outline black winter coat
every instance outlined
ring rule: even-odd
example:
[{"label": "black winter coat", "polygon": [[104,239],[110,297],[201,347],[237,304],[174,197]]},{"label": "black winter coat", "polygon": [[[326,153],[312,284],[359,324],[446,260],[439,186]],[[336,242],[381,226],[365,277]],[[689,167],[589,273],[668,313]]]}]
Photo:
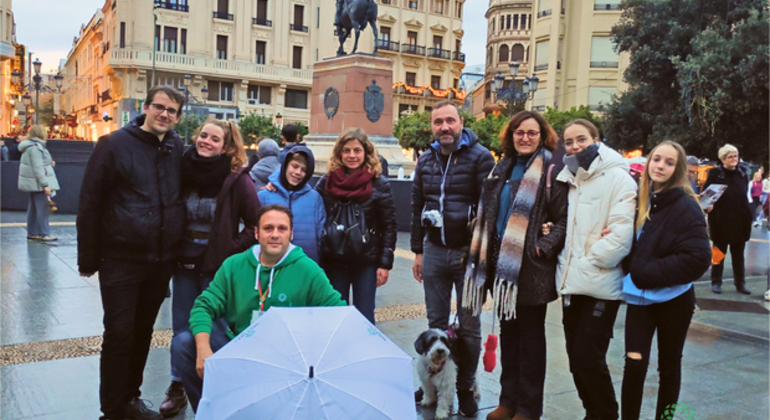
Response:
[{"label": "black winter coat", "polygon": [[753,219],[747,197],[748,191],[749,178],[744,168],[739,165],[735,170],[727,171],[721,164],[710,170],[702,189],[704,192],[711,184],[726,184],[728,187],[720,198],[714,205],[712,211],[708,214],[709,228],[712,240],[719,244],[735,244],[749,241],[751,233],[751,226]]},{"label": "black winter coat", "polygon": [[[472,233],[469,228],[469,224],[475,217],[483,182],[495,165],[494,157],[485,147],[478,143],[478,137],[470,129],[464,128],[462,138],[456,150],[450,155],[446,169],[442,164],[440,148],[436,141],[419,158],[416,165],[412,193],[411,250],[416,254],[423,254],[423,240],[426,234],[432,243],[452,248],[459,248],[470,244]],[[422,213],[430,210],[439,210],[443,217],[443,228],[427,227],[422,226]]]},{"label": "black winter coat", "polygon": [[[559,253],[564,246],[567,222],[567,195],[570,187],[565,183],[555,181],[563,165],[555,165],[551,172],[551,183],[550,194],[547,189],[547,181],[549,162],[545,162],[543,172],[534,205],[529,219],[522,262],[518,280],[517,304],[527,306],[544,304],[557,299],[555,276]],[[496,222],[500,208],[500,194],[516,162],[516,157],[506,157],[497,163],[490,176],[483,183],[482,199],[484,204],[484,216],[488,223],[487,237],[490,238],[489,247],[487,279],[496,279],[495,272],[500,249],[501,239],[497,231]],[[554,226],[548,236],[542,234],[542,225],[547,222],[552,222]],[[537,255],[537,247],[541,254]]]},{"label": "black winter coat", "polygon": [[[371,234],[371,239],[361,261],[390,271],[393,266],[397,235],[396,213],[392,190],[388,180],[383,174],[372,180],[372,196],[360,205],[364,212],[365,223]],[[325,191],[327,175],[323,175],[315,185],[315,189],[323,198],[328,220],[338,199]],[[324,265],[338,263],[340,261],[330,261],[327,256],[321,255]],[[342,263],[354,264],[359,261],[346,260]]]},{"label": "black winter coat", "polygon": [[651,208],[649,218],[645,223],[641,235],[634,242],[631,253],[624,263],[629,268],[633,283],[640,289],[651,289],[686,284],[699,279],[708,269],[711,263],[711,251],[704,213],[699,204],[691,197],[687,196],[682,188],[672,188],[661,193],[653,194],[650,199]]},{"label": "black winter coat", "polygon": [[161,143],[157,137],[140,129],[146,118],[142,115],[120,130],[101,137],[97,143],[89,159],[83,179],[77,218],[78,265],[81,272],[90,273],[98,271],[102,260],[106,258],[142,262],[165,262],[173,260],[184,229],[185,210],[180,191],[180,167],[184,145],[176,132],[170,129]]}]

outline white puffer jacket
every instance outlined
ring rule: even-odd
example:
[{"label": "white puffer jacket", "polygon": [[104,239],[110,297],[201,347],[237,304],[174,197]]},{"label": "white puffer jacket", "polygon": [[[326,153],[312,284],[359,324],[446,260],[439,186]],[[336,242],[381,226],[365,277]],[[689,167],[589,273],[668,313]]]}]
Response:
[{"label": "white puffer jacket", "polygon": [[[558,258],[556,278],[556,289],[562,295],[575,294],[610,300],[623,300],[622,281],[624,275],[621,265],[623,258],[631,251],[637,192],[637,184],[629,174],[629,166],[619,154],[604,144],[600,144],[599,153],[587,171],[580,167],[575,175],[565,166],[556,179],[570,185],[568,197],[568,221],[565,245]],[[601,231],[606,228],[611,231],[602,238]]]}]

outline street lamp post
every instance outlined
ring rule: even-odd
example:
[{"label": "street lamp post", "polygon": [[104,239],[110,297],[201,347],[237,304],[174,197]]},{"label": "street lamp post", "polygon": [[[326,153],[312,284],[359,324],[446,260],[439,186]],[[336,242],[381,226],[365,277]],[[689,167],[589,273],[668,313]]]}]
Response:
[{"label": "street lamp post", "polygon": [[39,104],[39,94],[41,87],[42,78],[40,74],[42,63],[36,58],[35,62],[33,62],[34,69],[35,75],[33,78],[36,93],[35,106],[35,117],[34,121],[37,126],[38,123],[39,115],[40,111]]},{"label": "street lamp post", "polygon": [[189,101],[189,89],[191,82],[191,77],[189,74],[185,74],[184,78],[185,94],[185,102],[186,110],[185,117],[188,121],[185,121],[185,144],[188,140],[189,122],[189,112],[190,108]]},{"label": "street lamp post", "polygon": [[505,102],[509,118],[511,117],[514,109],[524,104],[527,100],[532,98],[538,87],[539,79],[534,75],[530,78],[523,80],[522,87],[520,91],[515,82],[515,77],[517,76],[520,65],[518,61],[514,60],[509,63],[509,70],[513,79],[507,88],[502,87],[505,79],[503,75],[499,73],[493,78],[492,89],[497,99]]},{"label": "street lamp post", "polygon": [[26,121],[27,120],[25,125],[29,125],[30,118],[29,115],[29,108],[31,104],[31,96],[27,93],[25,93],[22,97],[22,103],[24,104],[26,113],[27,113],[26,117]]}]

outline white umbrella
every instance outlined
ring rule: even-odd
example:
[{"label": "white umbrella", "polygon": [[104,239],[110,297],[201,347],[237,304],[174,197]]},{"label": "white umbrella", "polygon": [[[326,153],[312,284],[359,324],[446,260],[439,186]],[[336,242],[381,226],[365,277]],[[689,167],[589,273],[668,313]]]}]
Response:
[{"label": "white umbrella", "polygon": [[391,419],[404,420],[417,419],[413,395],[412,358],[392,342],[353,307],[339,307],[271,308],[252,325],[206,360],[202,398],[199,404],[196,420],[311,419],[341,420],[346,419]]}]

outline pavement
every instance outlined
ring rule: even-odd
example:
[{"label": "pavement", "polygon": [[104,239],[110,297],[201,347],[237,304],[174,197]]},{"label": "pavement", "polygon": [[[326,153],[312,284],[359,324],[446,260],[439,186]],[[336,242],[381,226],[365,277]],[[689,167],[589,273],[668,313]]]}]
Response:
[{"label": "pavement", "polygon": [[[83,278],[78,275],[76,263],[76,236],[74,215],[52,215],[52,234],[61,238],[51,245],[26,240],[25,213],[3,211],[0,215],[0,293],[0,419],[71,420],[96,419],[100,416],[98,393],[99,354],[102,334],[102,311],[97,277]],[[677,416],[682,419],[770,419],[769,304],[763,300],[770,260],[770,234],[765,228],[755,228],[746,252],[747,284],[754,293],[750,296],[739,295],[732,286],[729,256],[725,271],[724,294],[711,294],[708,272],[695,286],[700,308],[695,313],[684,350],[680,405],[690,407],[697,417]],[[415,356],[413,341],[427,326],[422,287],[411,276],[413,254],[408,251],[409,233],[399,233],[395,265],[388,283],[379,289],[377,296],[377,327],[408,354]],[[559,303],[554,301],[548,308],[546,327],[548,352],[543,420],[582,420],[584,413],[568,368]],[[155,326],[155,334],[144,376],[143,397],[156,407],[160,404],[169,381],[169,350],[171,319],[170,299],[163,304]],[[621,306],[607,358],[618,398],[623,374],[625,306]],[[480,411],[475,419],[483,419],[496,407],[500,392],[498,367],[488,374],[480,364],[477,377],[481,393]],[[654,346],[646,382],[642,418],[653,418],[657,393],[657,354]],[[482,337],[491,332],[491,314],[486,310],[482,316]],[[416,407],[418,419],[434,419],[433,410]],[[194,419],[189,408],[174,419]],[[456,414],[452,418],[464,418]]]}]

